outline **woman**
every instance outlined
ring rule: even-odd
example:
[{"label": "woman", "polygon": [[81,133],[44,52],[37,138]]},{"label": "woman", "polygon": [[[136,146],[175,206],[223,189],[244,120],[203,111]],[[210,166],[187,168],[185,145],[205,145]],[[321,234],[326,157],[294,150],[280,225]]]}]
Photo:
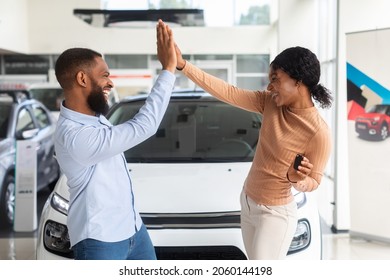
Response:
[{"label": "woman", "polygon": [[[180,49],[176,45],[177,62],[177,69],[206,91],[223,101],[232,105],[248,111],[261,113],[263,117],[258,146],[249,172],[245,181],[241,197],[241,228],[248,259],[282,259],[286,256],[297,226],[297,207],[291,189],[292,187],[301,192],[307,192],[314,191],[319,186],[331,149],[331,140],[328,126],[322,118],[314,105],[316,100],[322,108],[331,107],[332,98],[328,89],[319,84],[320,74],[320,65],[318,59],[310,50],[300,47],[289,48],[280,53],[270,64],[269,77],[269,83],[267,90],[259,91],[240,89],[204,72],[189,62],[183,59]],[[296,171],[294,168],[294,161],[298,153],[304,156]]]}]

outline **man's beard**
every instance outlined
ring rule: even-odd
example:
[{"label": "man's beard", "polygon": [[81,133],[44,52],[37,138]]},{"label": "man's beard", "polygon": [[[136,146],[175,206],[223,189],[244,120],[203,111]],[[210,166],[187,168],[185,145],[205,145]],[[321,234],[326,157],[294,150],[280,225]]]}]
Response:
[{"label": "man's beard", "polygon": [[89,96],[88,95],[87,101],[89,106],[97,115],[99,114],[106,115],[109,109],[109,107],[102,89],[93,81],[92,84],[92,89]]}]

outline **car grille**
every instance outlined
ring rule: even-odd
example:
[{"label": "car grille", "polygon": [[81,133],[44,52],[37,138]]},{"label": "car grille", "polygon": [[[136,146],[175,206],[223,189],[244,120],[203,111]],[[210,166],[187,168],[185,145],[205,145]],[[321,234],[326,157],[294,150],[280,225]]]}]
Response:
[{"label": "car grille", "polygon": [[198,213],[142,213],[140,214],[144,223],[148,229],[199,229],[222,228],[240,228],[240,211],[233,211],[229,212]]},{"label": "car grille", "polygon": [[158,260],[246,260],[247,258],[243,252],[239,248],[232,246],[209,246],[189,247],[155,247],[156,255]]}]

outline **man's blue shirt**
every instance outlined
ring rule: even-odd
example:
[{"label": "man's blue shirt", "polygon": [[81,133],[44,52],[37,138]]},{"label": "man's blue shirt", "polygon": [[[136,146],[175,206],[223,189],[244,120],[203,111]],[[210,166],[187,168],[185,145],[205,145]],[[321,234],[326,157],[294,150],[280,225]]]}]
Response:
[{"label": "man's blue shirt", "polygon": [[133,118],[122,124],[113,126],[104,116],[90,116],[69,109],[62,105],[55,135],[55,145],[56,155],[62,171],[67,178],[70,196],[70,202],[67,223],[72,246],[85,239],[90,238],[106,242],[114,242],[124,240],[134,235],[143,222],[134,206],[134,198],[131,180],[123,152],[135,146],[155,134],[166,110],[176,78],[170,71],[162,71],[146,100],[145,104]]}]

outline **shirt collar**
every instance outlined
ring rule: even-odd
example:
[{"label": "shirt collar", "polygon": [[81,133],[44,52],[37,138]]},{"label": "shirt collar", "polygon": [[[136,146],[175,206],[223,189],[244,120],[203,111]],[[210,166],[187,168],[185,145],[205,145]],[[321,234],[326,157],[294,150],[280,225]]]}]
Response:
[{"label": "shirt collar", "polygon": [[65,107],[63,103],[61,103],[60,110],[60,116],[82,124],[87,124],[96,125],[100,123],[99,120],[100,116],[92,116],[74,111]]}]

